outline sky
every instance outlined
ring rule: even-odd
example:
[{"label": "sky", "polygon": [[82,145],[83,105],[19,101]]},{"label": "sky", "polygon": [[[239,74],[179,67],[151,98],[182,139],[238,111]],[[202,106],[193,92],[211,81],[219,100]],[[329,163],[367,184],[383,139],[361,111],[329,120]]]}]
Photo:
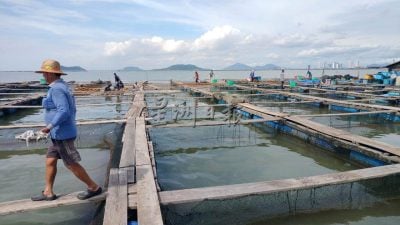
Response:
[{"label": "sky", "polygon": [[273,64],[286,68],[306,68],[309,64],[313,69],[325,63],[339,62],[346,66],[358,63],[363,66],[375,63],[384,64],[400,60],[400,0],[394,0],[236,0],[103,0],[49,0],[45,1],[25,0],[0,0],[0,70],[37,70],[44,59],[56,59],[66,66],[80,66],[89,70],[108,70],[121,69],[128,66],[136,66],[143,69],[155,69],[164,68],[174,64],[192,64],[205,68],[221,69],[236,63],[242,63],[252,66]]}]

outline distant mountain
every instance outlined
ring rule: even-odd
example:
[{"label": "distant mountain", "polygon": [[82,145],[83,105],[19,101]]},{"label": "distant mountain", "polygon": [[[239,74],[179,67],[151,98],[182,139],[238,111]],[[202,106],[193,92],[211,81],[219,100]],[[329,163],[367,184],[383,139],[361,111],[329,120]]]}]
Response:
[{"label": "distant mountain", "polygon": [[366,68],[383,68],[387,66],[387,64],[371,64],[366,66],[368,67]]},{"label": "distant mountain", "polygon": [[263,66],[257,66],[253,68],[256,70],[271,70],[280,69],[282,68],[273,64],[266,64]]},{"label": "distant mountain", "polygon": [[125,67],[121,70],[119,71],[142,71],[142,69],[138,67],[132,66],[128,66],[130,67]]},{"label": "distant mountain", "polygon": [[79,66],[73,66],[69,67],[65,66],[61,66],[61,70],[64,72],[76,72],[87,71],[87,70]]},{"label": "distant mountain", "polygon": [[166,68],[160,69],[156,69],[159,70],[206,70],[208,69],[201,68],[191,64],[175,64],[177,65],[173,65]]},{"label": "distant mountain", "polygon": [[225,68],[223,69],[226,70],[252,70],[253,68],[247,65],[239,63],[236,63],[232,65]]}]

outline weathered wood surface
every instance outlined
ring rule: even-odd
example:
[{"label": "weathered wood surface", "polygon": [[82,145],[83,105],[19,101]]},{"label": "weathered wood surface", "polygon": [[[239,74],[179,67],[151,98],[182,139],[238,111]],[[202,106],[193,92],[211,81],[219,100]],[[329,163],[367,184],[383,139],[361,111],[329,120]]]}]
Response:
[{"label": "weathered wood surface", "polygon": [[128,187],[128,208],[131,209],[137,209],[137,188],[136,184],[129,184]]},{"label": "weathered wood surface", "polygon": [[225,199],[242,197],[257,194],[269,194],[302,189],[306,189],[325,186],[328,185],[342,184],[383,177],[400,173],[400,164],[369,168],[329,174],[298,178],[249,183],[200,188],[187,189],[171,191],[164,191],[159,193],[161,204],[178,204],[183,203],[196,202],[211,199]]},{"label": "weathered wood surface", "polygon": [[318,131],[327,135],[333,136],[339,139],[345,140],[350,142],[365,146],[382,151],[390,153],[397,156],[400,156],[400,148],[378,141],[368,138],[356,135],[346,131],[340,130],[330,127],[308,120],[304,118],[294,117],[288,117],[287,120],[290,121],[295,122],[304,126],[308,127],[309,129]]},{"label": "weathered wood surface", "polygon": [[136,158],[137,191],[137,199],[138,223],[144,225],[159,225],[163,224],[160,206],[152,167],[151,163],[146,134],[144,116],[136,119],[136,136],[135,140]]},{"label": "weathered wood surface", "polygon": [[138,166],[143,165],[151,165],[148,148],[147,141],[146,130],[144,117],[138,117],[140,118],[136,118],[136,126],[135,139],[136,163],[134,163]]},{"label": "weathered wood surface", "polygon": [[264,117],[264,118],[267,119],[266,117],[281,117],[281,118],[289,116],[290,115],[285,113],[275,112],[269,111],[262,107],[257,106],[247,103],[239,103],[238,106],[239,108],[242,107],[246,108],[246,111],[248,111],[253,114]]},{"label": "weathered wood surface", "polygon": [[135,205],[133,202],[137,201],[138,222],[145,225],[149,224],[153,225],[163,224],[162,216],[156,188],[152,165],[151,163],[146,132],[145,121],[144,117],[137,117],[136,120],[135,145],[136,155],[136,171],[137,185],[136,183],[137,198],[133,197],[129,197],[129,206],[131,209]]},{"label": "weathered wood surface", "polygon": [[[240,85],[236,85],[236,87],[246,89],[250,89],[268,93],[272,92],[281,94],[289,97],[293,97],[307,101],[316,101],[321,102],[327,104],[346,106],[362,109],[366,109],[385,110],[395,110],[400,113],[400,108],[398,107],[387,106],[370,104],[364,103],[359,103],[346,101],[331,99],[319,97],[312,96],[296,93],[290,93],[283,91],[279,91],[275,90],[273,91],[260,88],[249,87]],[[376,97],[382,97],[380,96],[373,96]]]},{"label": "weathered wood surface", "polygon": [[390,153],[397,156],[400,156],[400,148],[381,142],[350,133],[346,131],[341,130],[326,126],[319,123],[295,116],[289,116],[282,114],[271,112],[260,107],[257,107],[247,103],[239,104],[241,107],[245,107],[247,111],[261,116],[264,115],[273,115],[281,117],[288,121],[293,122],[306,127],[310,129],[310,130],[314,130],[339,139],[348,141],[382,151]]},{"label": "weathered wood surface", "polygon": [[248,103],[253,104],[261,104],[259,105],[268,104],[272,104],[270,105],[279,104],[283,104],[281,105],[290,104],[295,104],[312,103],[316,103],[319,101],[296,101],[292,102],[288,101],[283,102],[281,101],[282,102],[271,101],[261,102],[263,101],[257,102],[252,102],[254,101]]},{"label": "weathered wood surface", "polygon": [[146,94],[162,94],[177,93],[182,93],[182,91],[178,90],[147,90],[143,92]]},{"label": "weathered wood surface", "polygon": [[153,171],[154,179],[154,183],[155,181],[157,191],[159,192],[161,189],[159,185],[158,180],[156,164],[155,155],[152,141],[149,141],[148,144],[149,151],[151,163]]},{"label": "weathered wood surface", "polygon": [[105,207],[105,211],[104,216],[103,225],[126,225],[127,223],[128,194],[127,179],[127,170],[123,168],[122,169],[112,168],[110,171],[109,183],[108,190],[108,194]]},{"label": "weathered wood surface", "polygon": [[255,123],[259,123],[271,121],[277,121],[282,119],[280,118],[271,118],[269,119],[259,119],[247,120],[233,121],[229,122],[221,121],[200,121],[196,122],[196,125],[194,126],[193,122],[189,123],[174,124],[154,125],[150,126],[152,127],[163,128],[185,127],[189,127],[208,126],[213,126],[232,125],[241,125]]},{"label": "weathered wood surface", "polygon": [[[0,105],[0,109],[13,108],[18,109],[22,109],[39,108],[43,108],[43,106],[39,105]],[[103,106],[110,105],[127,104],[132,104],[132,102],[116,102],[112,103],[102,103],[84,104],[77,104],[76,107],[80,107],[95,106]]]},{"label": "weathered wood surface", "polygon": [[143,110],[146,105],[144,99],[144,94],[141,90],[140,92],[136,92],[133,102],[133,103],[129,111],[127,112],[126,117],[127,118],[135,118],[140,116]]},{"label": "weathered wood surface", "polygon": [[56,200],[52,201],[46,201],[34,202],[29,199],[25,199],[0,203],[0,216],[5,215],[36,210],[50,208],[72,205],[80,204],[91,203],[102,201],[106,198],[107,192],[103,192],[102,194],[86,200],[80,200],[76,197],[79,192],[73,192],[75,193],[57,195],[60,196]]},{"label": "weathered wood surface", "polygon": [[[39,96],[45,96],[46,94],[46,92],[38,92],[40,93],[34,92],[36,93],[32,92],[28,92],[24,93],[18,92],[14,92],[16,93],[0,93],[0,96],[9,95],[34,95],[28,98],[33,99]],[[25,97],[24,99],[26,99]]]},{"label": "weathered wood surface", "polygon": [[155,183],[153,175],[152,165],[141,165],[137,167],[137,201],[138,219],[138,223],[144,225],[162,225],[163,223],[161,211]]},{"label": "weathered wood surface", "polygon": [[297,115],[291,116],[292,118],[295,117],[323,117],[340,116],[344,116],[361,115],[368,115],[384,113],[394,113],[398,111],[390,110],[381,110],[379,111],[370,111],[364,112],[366,111],[361,112],[349,113],[342,113],[324,114],[319,114],[301,115]]},{"label": "weathered wood surface", "polygon": [[119,167],[121,168],[125,167],[134,166],[135,164],[135,139],[136,119],[134,118],[128,118],[126,123],[124,132],[122,140],[123,143],[121,155]]},{"label": "weathered wood surface", "polygon": [[132,167],[128,167],[124,168],[127,170],[127,180],[128,184],[132,184],[136,182],[135,177],[135,168],[133,165]]}]

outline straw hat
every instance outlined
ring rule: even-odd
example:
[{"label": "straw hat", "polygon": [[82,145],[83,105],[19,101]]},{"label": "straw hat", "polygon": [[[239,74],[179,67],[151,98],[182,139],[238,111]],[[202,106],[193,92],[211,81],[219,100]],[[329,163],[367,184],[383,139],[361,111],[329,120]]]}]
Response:
[{"label": "straw hat", "polygon": [[43,62],[40,70],[34,72],[37,73],[45,73],[45,72],[49,73],[53,73],[63,75],[68,75],[62,71],[61,72],[61,67],[59,62],[55,60],[48,59]]}]

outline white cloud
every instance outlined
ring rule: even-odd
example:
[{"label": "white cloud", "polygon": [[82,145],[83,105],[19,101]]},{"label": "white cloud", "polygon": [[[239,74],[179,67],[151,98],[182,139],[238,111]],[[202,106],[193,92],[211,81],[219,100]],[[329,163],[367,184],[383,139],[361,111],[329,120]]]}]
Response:
[{"label": "white cloud", "polygon": [[230,39],[234,39],[240,35],[240,31],[239,30],[227,25],[220,27],[216,27],[202,35],[193,42],[193,49],[197,50],[206,49],[212,49],[216,47],[219,44]]},{"label": "white cloud", "polygon": [[171,39],[163,39],[162,37],[156,36],[150,38],[134,39],[118,42],[106,42],[104,48],[104,54],[108,56],[119,55],[125,55],[129,53],[146,52],[146,54],[155,55],[162,53],[168,53],[172,54],[180,52],[189,52],[208,51],[220,48],[220,46],[224,46],[248,40],[248,36],[239,37],[240,31],[230,26],[223,26],[221,27],[216,27],[192,41],[177,40]]},{"label": "white cloud", "polygon": [[[400,15],[397,10],[400,6],[400,0],[339,0],[334,2],[313,0],[296,1],[290,0],[273,1],[257,0],[249,0],[244,4],[242,0],[219,1],[197,1],[175,0],[168,1],[152,0],[82,0],[56,1],[2,0],[0,4],[0,28],[2,32],[0,38],[8,42],[0,42],[0,48],[9,50],[0,52],[0,59],[8,59],[2,68],[16,67],[9,62],[22,60],[36,68],[37,62],[30,60],[36,56],[37,49],[43,49],[43,42],[48,46],[42,54],[46,55],[59,53],[63,60],[76,64],[91,61],[92,68],[101,68],[105,62],[109,63],[108,67],[121,67],[125,64],[148,68],[164,67],[172,63],[191,63],[210,68],[222,68],[232,63],[261,64],[272,63],[282,66],[296,66],[311,65],[323,60],[334,60],[340,62],[360,58],[367,64],[398,57],[400,54],[398,38],[400,34]],[[6,45],[14,46],[11,53]]]},{"label": "white cloud", "polygon": [[270,53],[265,56],[266,58],[277,59],[280,57],[278,54],[274,53]]},{"label": "white cloud", "polygon": [[111,56],[114,55],[125,55],[127,50],[130,48],[132,41],[124,41],[122,42],[109,42],[105,43],[104,51],[105,55]]},{"label": "white cloud", "polygon": [[171,53],[178,52],[181,50],[183,50],[187,45],[187,43],[185,41],[181,40],[175,40],[171,39],[165,40],[164,39],[160,37],[155,36],[149,39],[143,39],[142,38],[141,43],[150,47],[154,47],[159,49],[162,51]]}]

